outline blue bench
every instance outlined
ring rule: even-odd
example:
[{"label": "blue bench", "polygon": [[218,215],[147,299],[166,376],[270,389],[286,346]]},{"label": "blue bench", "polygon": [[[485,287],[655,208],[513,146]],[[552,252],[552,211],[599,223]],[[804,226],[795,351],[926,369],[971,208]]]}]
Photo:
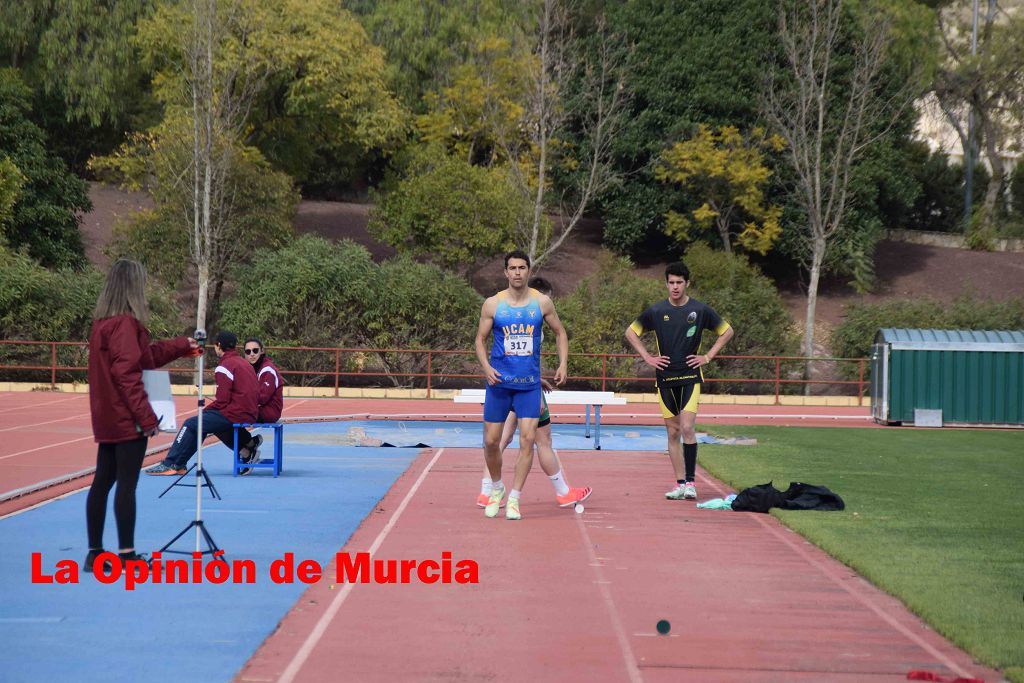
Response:
[{"label": "blue bench", "polygon": [[[233,475],[238,477],[240,470],[247,468],[272,468],[276,479],[283,469],[283,423],[233,423]],[[238,428],[257,429],[273,429],[274,435],[273,456],[269,458],[262,458],[256,463],[246,463],[239,458]]]}]

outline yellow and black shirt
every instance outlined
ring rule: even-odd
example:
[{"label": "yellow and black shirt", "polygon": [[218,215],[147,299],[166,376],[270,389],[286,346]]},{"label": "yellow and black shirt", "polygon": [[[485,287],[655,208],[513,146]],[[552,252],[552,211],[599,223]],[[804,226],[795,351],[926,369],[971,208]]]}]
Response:
[{"label": "yellow and black shirt", "polygon": [[692,298],[688,298],[687,302],[681,306],[674,306],[666,299],[650,306],[631,324],[631,328],[639,337],[650,330],[656,332],[657,354],[670,356],[670,363],[665,369],[656,371],[657,387],[703,382],[702,370],[689,367],[686,363],[686,357],[697,353],[704,329],[711,329],[721,336],[730,326],[712,308]]}]

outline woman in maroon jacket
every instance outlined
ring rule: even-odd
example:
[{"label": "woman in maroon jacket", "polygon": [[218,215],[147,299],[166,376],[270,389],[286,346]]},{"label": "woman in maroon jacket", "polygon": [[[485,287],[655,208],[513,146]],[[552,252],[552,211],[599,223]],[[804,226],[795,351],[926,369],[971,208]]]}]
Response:
[{"label": "woman in maroon jacket", "polygon": [[142,371],[159,367],[177,358],[199,352],[196,340],[186,337],[151,344],[144,322],[149,318],[145,295],[145,270],[139,262],[122,259],[112,265],[94,310],[89,346],[88,380],[93,431],[98,447],[96,472],[87,497],[86,510],[89,549],[85,569],[91,572],[96,557],[103,552],[103,533],[108,494],[116,482],[114,513],[117,526],[120,556],[125,559],[139,559],[134,547],[134,533],[136,513],[135,492],[149,437],[158,433],[158,419],[151,407],[142,382]]}]

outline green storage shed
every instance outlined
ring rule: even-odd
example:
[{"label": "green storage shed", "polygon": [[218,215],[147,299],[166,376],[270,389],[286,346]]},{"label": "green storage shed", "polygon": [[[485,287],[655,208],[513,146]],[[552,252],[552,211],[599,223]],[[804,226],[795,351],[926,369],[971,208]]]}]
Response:
[{"label": "green storage shed", "polygon": [[885,424],[914,424],[920,426],[1024,426],[1024,331],[973,331],[883,328],[877,333],[870,358],[872,414],[874,421]]}]

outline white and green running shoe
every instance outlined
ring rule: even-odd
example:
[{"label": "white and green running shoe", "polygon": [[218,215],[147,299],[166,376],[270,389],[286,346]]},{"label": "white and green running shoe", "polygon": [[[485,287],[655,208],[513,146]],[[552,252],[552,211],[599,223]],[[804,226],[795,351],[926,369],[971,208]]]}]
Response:
[{"label": "white and green running shoe", "polygon": [[521,516],[519,506],[519,498],[509,498],[506,507],[506,519],[511,520],[520,520]]},{"label": "white and green running shoe", "polygon": [[685,494],[685,484],[680,484],[670,491],[665,493],[665,498],[672,500],[680,500],[684,498]]},{"label": "white and green running shoe", "polygon": [[499,509],[502,504],[502,499],[505,493],[505,487],[496,488],[492,490],[485,508],[485,516],[489,518],[493,518],[497,516]]}]

